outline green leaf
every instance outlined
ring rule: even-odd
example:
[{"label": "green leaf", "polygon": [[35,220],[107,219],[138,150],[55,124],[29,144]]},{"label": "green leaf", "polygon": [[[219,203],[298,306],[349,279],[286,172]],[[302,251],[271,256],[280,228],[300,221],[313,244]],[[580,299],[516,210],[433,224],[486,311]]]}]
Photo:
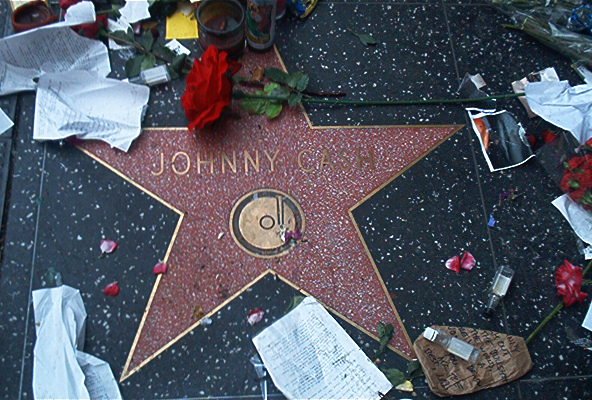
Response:
[{"label": "green leaf", "polygon": [[288,105],[290,106],[294,106],[300,104],[302,100],[302,94],[300,93],[293,93],[289,95],[288,100]]},{"label": "green leaf", "polygon": [[266,105],[268,102],[268,100],[264,99],[243,98],[240,103],[241,107],[248,112],[253,114],[262,115],[266,112]]},{"label": "green leaf", "polygon": [[377,328],[377,332],[379,336],[380,347],[376,355],[377,357],[383,353],[386,347],[392,338],[394,333],[394,328],[392,324],[387,324],[380,322]]},{"label": "green leaf", "polygon": [[187,55],[185,54],[181,54],[176,56],[175,56],[171,62],[170,67],[171,69],[180,74],[182,72]]},{"label": "green leaf", "polygon": [[142,71],[153,67],[156,65],[156,59],[154,55],[152,54],[145,54],[143,60],[142,60],[140,68]]},{"label": "green leaf", "polygon": [[138,40],[138,43],[148,51],[151,51],[154,44],[154,36],[153,36],[151,31],[149,30],[143,33]]},{"label": "green leaf", "polygon": [[300,304],[305,298],[305,296],[297,295],[298,296],[294,296],[291,301],[286,312],[287,313],[292,310]]},{"label": "green leaf", "polygon": [[133,32],[130,28],[126,31],[120,30],[119,31],[109,32],[109,36],[115,41],[119,44],[124,45],[128,45],[134,42],[134,37]]},{"label": "green leaf", "polygon": [[357,36],[361,43],[366,46],[373,46],[377,44],[378,43],[374,37],[370,34],[362,33],[358,33],[350,29],[348,29],[353,35]]},{"label": "green leaf", "polygon": [[421,365],[418,360],[412,360],[408,362],[406,372],[407,378],[411,380],[424,375]]},{"label": "green leaf", "polygon": [[265,94],[272,97],[280,97],[285,100],[287,101],[289,97],[290,93],[290,91],[286,88],[276,83],[271,82],[266,85],[265,84],[264,90]]},{"label": "green leaf", "polygon": [[285,72],[277,68],[266,68],[264,74],[266,78],[273,82],[279,83],[282,84],[286,84],[289,75]]},{"label": "green leaf", "polygon": [[270,119],[273,119],[279,116],[283,108],[281,103],[273,101],[268,101],[266,105],[265,111],[265,115]]},{"label": "green leaf", "polygon": [[152,48],[151,52],[156,56],[160,58],[165,60],[169,63],[173,61],[177,56],[175,52],[166,47],[163,43],[159,42],[155,42],[152,47]]},{"label": "green leaf", "polygon": [[290,87],[299,91],[305,90],[309,82],[309,76],[301,71],[297,71],[289,75],[286,84]]},{"label": "green leaf", "polygon": [[387,369],[382,369],[382,371],[393,386],[397,386],[405,382],[406,381],[405,374],[401,371],[395,368],[391,368]]},{"label": "green leaf", "polygon": [[135,77],[139,75],[142,69],[141,67],[145,57],[144,55],[138,55],[128,60],[127,61],[125,65],[125,71],[126,75],[128,78]]},{"label": "green leaf", "polygon": [[374,37],[369,34],[358,34],[358,37],[362,44],[363,44],[366,46],[372,46],[377,44],[378,43],[374,38]]}]

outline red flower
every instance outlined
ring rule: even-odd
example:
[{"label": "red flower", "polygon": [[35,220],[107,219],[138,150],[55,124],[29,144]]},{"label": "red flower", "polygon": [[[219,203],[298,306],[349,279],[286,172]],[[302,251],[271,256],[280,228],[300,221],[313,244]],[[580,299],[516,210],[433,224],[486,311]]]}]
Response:
[{"label": "red flower", "polygon": [[160,261],[153,267],[153,273],[156,275],[162,274],[166,274],[168,269],[167,263]]},{"label": "red flower", "polygon": [[110,283],[104,287],[103,291],[104,295],[111,297],[115,297],[119,295],[120,291],[120,287],[117,281]]},{"label": "red flower", "polygon": [[60,7],[62,10],[66,10],[71,6],[80,2],[82,0],[60,0],[59,5],[60,3]]},{"label": "red flower", "polygon": [[571,171],[578,168],[583,165],[586,160],[584,156],[575,156],[573,157],[567,161],[567,168]]},{"label": "red flower", "polygon": [[568,260],[564,260],[563,264],[556,270],[556,282],[557,294],[563,297],[563,302],[566,307],[569,307],[577,302],[582,303],[588,294],[581,291],[583,280],[583,269],[570,263]]},{"label": "red flower", "polygon": [[192,131],[206,127],[219,119],[224,109],[231,104],[232,96],[232,75],[240,70],[240,64],[229,60],[227,52],[220,52],[215,46],[210,46],[202,56],[201,60],[196,60],[187,78],[185,91],[181,100],[187,117],[190,122],[188,128]]},{"label": "red flower", "polygon": [[97,15],[95,22],[73,26],[72,28],[81,35],[90,38],[97,38],[101,27],[106,29],[108,24],[108,20],[107,15]]},{"label": "red flower", "polygon": [[558,134],[549,130],[545,130],[541,133],[543,141],[545,144],[552,142],[558,138]]}]

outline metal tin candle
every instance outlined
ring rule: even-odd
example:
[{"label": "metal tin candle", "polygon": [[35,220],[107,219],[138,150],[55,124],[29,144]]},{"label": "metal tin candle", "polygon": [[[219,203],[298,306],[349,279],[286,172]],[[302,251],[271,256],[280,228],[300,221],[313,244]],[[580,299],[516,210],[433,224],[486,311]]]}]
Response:
[{"label": "metal tin candle", "polygon": [[245,34],[244,25],[245,17],[243,8],[237,0],[205,0],[200,5],[196,12],[198,24],[199,37],[198,41],[201,48],[204,52],[210,46],[215,46],[220,50],[227,51],[231,57],[236,57],[240,56],[245,46]]}]

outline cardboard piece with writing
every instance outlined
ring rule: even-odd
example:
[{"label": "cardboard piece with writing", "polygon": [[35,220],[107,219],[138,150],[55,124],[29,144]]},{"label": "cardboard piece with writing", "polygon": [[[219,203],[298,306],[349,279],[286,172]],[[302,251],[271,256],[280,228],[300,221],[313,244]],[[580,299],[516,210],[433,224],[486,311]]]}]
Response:
[{"label": "cardboard piece with writing", "polygon": [[421,336],[414,342],[413,346],[418,359],[421,364],[431,391],[439,396],[463,395],[498,386],[508,383],[519,378],[532,369],[532,362],[525,342],[522,337],[508,335],[492,331],[465,328],[441,326],[433,326],[433,328],[444,330],[453,336],[468,342],[481,350],[481,355],[476,363],[472,364],[453,355],[437,344],[429,341]]}]

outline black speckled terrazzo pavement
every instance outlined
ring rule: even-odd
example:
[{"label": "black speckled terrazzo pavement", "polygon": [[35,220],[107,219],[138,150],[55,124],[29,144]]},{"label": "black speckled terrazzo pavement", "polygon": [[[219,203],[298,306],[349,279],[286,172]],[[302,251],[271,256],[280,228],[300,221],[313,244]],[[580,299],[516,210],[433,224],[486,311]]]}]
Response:
[{"label": "black speckled terrazzo pavement", "polygon": [[[526,337],[556,303],[553,281],[555,267],[567,258],[580,265],[584,263],[569,225],[549,203],[560,194],[535,159],[516,169],[490,173],[474,135],[466,126],[355,210],[354,217],[412,340],[429,324],[445,324],[483,328]],[[0,107],[14,116],[16,127],[0,143],[13,151],[0,241],[2,247],[0,277],[0,397],[8,399],[32,399],[32,351],[35,338],[31,291],[49,285],[49,268],[59,271],[64,283],[81,290],[88,315],[86,351],[109,362],[116,376],[121,373],[154,281],[145,268],[164,256],[179,216],[70,145],[32,142],[33,94],[0,99]],[[320,90],[340,90],[355,98],[384,98],[400,99],[453,97],[464,73],[483,73],[489,93],[509,93],[511,82],[543,67],[554,66],[560,77],[576,84],[580,82],[566,60],[518,32],[505,31],[501,26],[508,19],[481,1],[338,1],[322,1],[308,20],[284,19],[278,27],[277,46],[289,70],[303,69],[310,74],[312,85]],[[125,399],[166,398],[261,399],[259,385],[249,359],[254,353],[251,337],[284,314],[296,290],[270,274],[214,314],[209,325],[198,327],[119,385]],[[581,325],[589,302],[563,311],[530,346],[534,369],[517,382],[465,397],[479,399],[592,399],[592,353],[570,343],[572,338],[592,337]],[[379,125],[468,124],[461,107],[413,107],[352,108],[308,108],[313,125]],[[145,126],[183,126],[186,122],[179,104],[183,84],[179,82],[153,89]],[[480,316],[496,266],[506,264],[517,272],[507,297],[491,320]],[[467,249],[478,261],[474,271],[457,274],[444,268],[444,260]],[[340,318],[336,319],[370,356],[375,353],[378,343]],[[393,391],[389,398],[436,399],[422,378],[415,380],[415,395]],[[535,126],[516,100],[500,103],[529,129]],[[121,244],[116,252],[99,260],[98,241],[103,237],[113,238]],[[363,47],[346,28],[372,33],[380,43],[376,47]],[[100,289],[117,276],[123,289],[117,299],[102,296]],[[251,328],[246,322],[246,313],[257,306],[266,309],[265,321]],[[405,360],[389,351],[381,365],[405,369]],[[522,196],[499,207],[499,193],[516,187]],[[125,56],[113,53],[114,76],[120,76]],[[270,398],[284,398],[270,385]],[[486,224],[492,212],[497,222],[493,228]],[[10,32],[5,20],[0,21],[0,32]],[[0,16],[7,10],[6,2],[0,2]],[[194,51],[195,43],[182,41]]]}]

